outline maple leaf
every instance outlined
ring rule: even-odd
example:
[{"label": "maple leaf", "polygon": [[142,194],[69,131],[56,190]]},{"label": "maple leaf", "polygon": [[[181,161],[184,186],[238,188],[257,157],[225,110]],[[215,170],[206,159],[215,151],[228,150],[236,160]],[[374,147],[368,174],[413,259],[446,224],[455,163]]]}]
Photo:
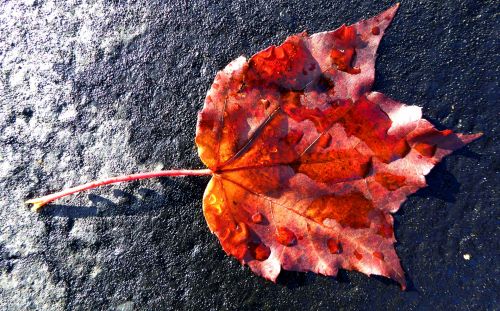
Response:
[{"label": "maple leaf", "polygon": [[275,281],[281,270],[310,271],[327,275],[336,275],[339,268],[390,277],[405,287],[405,277],[395,250],[392,213],[396,212],[408,195],[425,186],[425,176],[442,157],[480,136],[455,134],[449,130],[439,131],[421,117],[421,108],[414,106],[407,106],[376,92],[369,92],[374,80],[376,51],[382,36],[397,11],[397,5],[376,16],[349,26],[344,25],[333,31],[310,35],[304,33],[288,37],[282,45],[269,47],[247,59],[239,57],[218,73],[199,114],[196,141],[201,159],[214,173],[205,191],[203,202],[204,215],[211,230],[218,238],[225,251],[266,279]]},{"label": "maple leaf", "polygon": [[480,136],[457,134],[449,130],[440,131],[424,120],[419,107],[405,105],[376,92],[370,92],[374,80],[376,51],[380,41],[396,12],[396,5],[374,17],[349,26],[344,25],[333,31],[318,33],[310,36],[304,33],[288,37],[282,45],[270,47],[248,58],[239,57],[218,73],[206,97],[203,109],[198,116],[196,140],[200,157],[209,169],[193,170],[170,170],[121,176],[92,182],[28,201],[36,211],[47,203],[70,194],[112,183],[163,176],[213,175],[203,195],[203,209],[209,228],[218,238],[224,250],[264,278],[275,281],[281,270],[308,271],[334,276],[340,268],[390,277],[405,287],[405,277],[394,248],[393,214],[408,196],[426,185],[425,176],[445,156]]}]

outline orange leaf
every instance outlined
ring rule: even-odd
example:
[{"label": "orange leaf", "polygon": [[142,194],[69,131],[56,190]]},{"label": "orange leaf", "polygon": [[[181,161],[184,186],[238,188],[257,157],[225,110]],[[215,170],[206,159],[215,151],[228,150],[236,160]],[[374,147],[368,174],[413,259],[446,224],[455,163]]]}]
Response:
[{"label": "orange leaf", "polygon": [[402,104],[370,90],[373,83],[376,51],[382,36],[397,11],[397,5],[374,17],[333,31],[309,35],[305,33],[291,36],[278,46],[272,46],[254,55],[250,59],[238,58],[217,74],[198,119],[196,142],[201,159],[214,173],[204,194],[203,209],[209,226],[219,239],[225,251],[247,265],[257,274],[275,282],[281,269],[315,272],[335,276],[339,268],[360,271],[368,275],[375,274],[392,278],[405,287],[405,277],[394,249],[393,219],[391,215],[410,194],[425,186],[425,176],[435,164],[448,154],[480,136],[455,134],[450,131],[438,131],[427,121],[421,118],[421,108]]}]

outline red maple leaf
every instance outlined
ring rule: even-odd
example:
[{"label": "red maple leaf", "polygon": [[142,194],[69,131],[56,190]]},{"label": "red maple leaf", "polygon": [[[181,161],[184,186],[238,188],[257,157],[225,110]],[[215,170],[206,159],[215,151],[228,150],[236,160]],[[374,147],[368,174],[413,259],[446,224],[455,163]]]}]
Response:
[{"label": "red maple leaf", "polygon": [[396,212],[408,196],[426,185],[424,176],[445,156],[480,136],[456,134],[449,130],[439,131],[421,117],[421,108],[414,106],[407,106],[370,90],[374,81],[376,50],[397,9],[396,5],[376,16],[349,26],[344,25],[334,31],[318,33],[310,36],[304,33],[288,37],[282,45],[270,47],[248,58],[239,57],[218,73],[198,117],[196,140],[200,157],[209,169],[153,172],[119,177],[84,185],[30,201],[37,208],[62,196],[109,183],[160,176],[213,175],[203,197],[203,210],[210,229],[219,239],[225,251],[266,279],[275,281],[281,270],[310,271],[326,275],[336,275],[339,268],[390,277],[405,287],[405,278],[395,251],[392,213]]},{"label": "red maple leaf", "polygon": [[392,216],[409,194],[426,185],[424,177],[441,158],[479,136],[455,134],[448,130],[438,131],[427,121],[421,118],[421,109],[415,106],[407,106],[370,90],[374,80],[374,69],[377,46],[399,6],[395,6],[370,19],[311,36],[304,33],[289,37],[279,46],[272,46],[256,54],[247,60],[243,57],[236,59],[217,75],[199,117],[196,140],[201,159],[215,173],[204,194],[203,208],[209,227],[218,237],[225,251],[250,267],[256,273],[274,282],[281,270],[310,271],[327,275],[336,275],[339,268],[390,277],[405,287],[405,278],[393,246],[395,242]]}]

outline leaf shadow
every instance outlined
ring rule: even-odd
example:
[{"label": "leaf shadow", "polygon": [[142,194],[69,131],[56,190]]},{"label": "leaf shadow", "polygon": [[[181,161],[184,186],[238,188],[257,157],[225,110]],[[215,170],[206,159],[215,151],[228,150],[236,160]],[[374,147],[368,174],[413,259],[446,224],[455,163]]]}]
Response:
[{"label": "leaf shadow", "polygon": [[148,213],[154,210],[162,209],[162,204],[156,204],[157,202],[166,201],[166,196],[152,190],[144,188],[138,190],[142,199],[129,192],[121,190],[113,190],[113,198],[118,198],[119,203],[115,203],[108,198],[93,194],[88,194],[88,198],[92,202],[91,206],[59,204],[51,204],[45,207],[41,213],[43,216],[54,217],[62,217],[74,219],[79,218],[98,217],[125,216],[139,215]]},{"label": "leaf shadow", "polygon": [[[289,289],[295,289],[307,286],[311,283],[315,281],[319,277],[323,277],[310,272],[300,272],[294,271],[282,270],[276,281],[277,284],[287,287]],[[354,273],[361,274],[356,271],[348,271],[340,268],[336,276],[331,279],[335,282],[345,284],[352,284],[350,274]],[[378,275],[372,275],[369,277],[376,281],[381,283],[385,286],[389,287],[400,286],[397,282],[387,277],[382,276]],[[405,272],[406,287],[405,292],[418,292],[418,291],[413,282],[409,277],[407,271],[403,268]]]},{"label": "leaf shadow", "polygon": [[276,281],[277,284],[287,287],[289,289],[294,289],[303,287],[307,286],[315,281],[319,277],[325,277],[330,278],[336,282],[346,284],[350,284],[351,280],[349,276],[349,271],[343,269],[339,269],[337,275],[333,277],[319,275],[312,272],[303,272],[291,271],[282,269]]},{"label": "leaf shadow", "polygon": [[129,216],[149,214],[153,211],[157,211],[165,209],[166,203],[172,206],[181,205],[185,205],[195,201],[199,202],[200,197],[203,193],[198,189],[204,189],[208,182],[207,178],[199,177],[186,177],[181,180],[177,180],[169,178],[160,178],[159,182],[162,185],[163,189],[159,191],[141,187],[132,189],[128,191],[118,189],[114,189],[111,195],[102,196],[90,193],[87,198],[91,201],[91,206],[60,204],[48,204],[41,212],[42,216],[55,217],[78,218],[98,217]]},{"label": "leaf shadow", "polygon": [[290,289],[294,289],[306,286],[310,283],[317,277],[315,274],[308,272],[304,272],[290,271],[282,269],[276,281],[277,284],[284,286]]},{"label": "leaf shadow", "polygon": [[[453,152],[453,155],[460,155],[477,161],[481,160],[483,155],[475,152],[470,149],[469,146],[465,146],[465,147]],[[480,140],[483,136],[484,138],[484,135],[480,138],[479,138]]]},{"label": "leaf shadow", "polygon": [[[420,189],[409,197],[414,196],[424,198],[433,197],[444,201],[448,203],[456,203],[456,196],[460,191],[461,184],[452,173],[447,170],[447,164],[448,158],[444,158],[425,176],[427,185],[426,187]],[[476,160],[480,160],[483,156],[481,154],[471,151],[468,145],[452,153],[455,155],[459,155]],[[415,292],[419,292],[406,268],[402,266],[407,284],[406,291]],[[398,284],[394,281],[380,276],[372,276],[375,278],[386,284]],[[394,232],[398,231],[400,224],[399,217],[394,217]],[[404,216],[406,208],[402,208],[397,211],[398,216]],[[404,204],[409,204],[410,200],[406,200]],[[438,123],[440,122],[432,121]]]},{"label": "leaf shadow", "polygon": [[431,171],[426,177],[427,186],[423,188],[418,190],[414,195],[422,198],[433,197],[444,201],[450,203],[456,202],[456,195],[459,193],[461,184],[458,181],[453,174],[450,173],[446,168],[446,158],[443,161],[434,167]]},{"label": "leaf shadow", "polygon": [[[382,276],[378,275],[372,275],[369,277],[383,284],[388,287],[391,287],[396,286],[400,287],[399,283],[387,277]],[[408,292],[417,292],[417,290],[413,282],[409,277],[407,271],[403,268],[405,275],[406,287],[405,291]]]},{"label": "leaf shadow", "polygon": [[[454,175],[447,170],[447,164],[448,158],[445,158],[434,167],[426,177],[427,186],[417,191],[414,195],[422,198],[433,197],[449,203],[456,203],[456,196],[460,191],[461,185]],[[467,146],[454,152],[453,155],[459,155],[476,160],[481,160],[482,155],[472,151]]]},{"label": "leaf shadow", "polygon": [[340,283],[350,284],[351,282],[348,271],[343,269],[339,269],[339,270],[336,277],[335,278],[336,281]]}]

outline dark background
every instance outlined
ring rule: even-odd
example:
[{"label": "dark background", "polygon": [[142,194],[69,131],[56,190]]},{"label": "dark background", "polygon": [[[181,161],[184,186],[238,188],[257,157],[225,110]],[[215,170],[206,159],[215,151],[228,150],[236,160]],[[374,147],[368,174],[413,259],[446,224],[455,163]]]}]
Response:
[{"label": "dark background", "polygon": [[310,33],[328,30],[372,16],[394,4],[390,1],[218,1],[219,3],[179,1],[166,2],[104,1],[91,2],[26,0],[0,2],[0,310],[116,309],[121,310],[169,309],[212,310],[257,309],[299,310],[432,309],[496,309],[499,289],[498,189],[499,45],[498,1],[403,1],[397,15],[380,46],[374,89],[402,102],[422,106],[424,115],[441,129],[448,128],[465,133],[484,132],[484,137],[445,159],[428,175],[428,187],[411,196],[396,215],[397,250],[409,283],[407,292],[388,279],[343,271],[335,278],[306,273],[282,272],[276,285],[259,277],[224,253],[217,240],[209,231],[202,214],[201,199],[208,177],[157,179],[106,187],[58,201],[38,216],[22,205],[22,200],[98,178],[120,174],[164,168],[203,168],[194,145],[196,114],[217,71],[241,54],[248,56],[272,44],[280,44],[288,35],[306,30]]}]

